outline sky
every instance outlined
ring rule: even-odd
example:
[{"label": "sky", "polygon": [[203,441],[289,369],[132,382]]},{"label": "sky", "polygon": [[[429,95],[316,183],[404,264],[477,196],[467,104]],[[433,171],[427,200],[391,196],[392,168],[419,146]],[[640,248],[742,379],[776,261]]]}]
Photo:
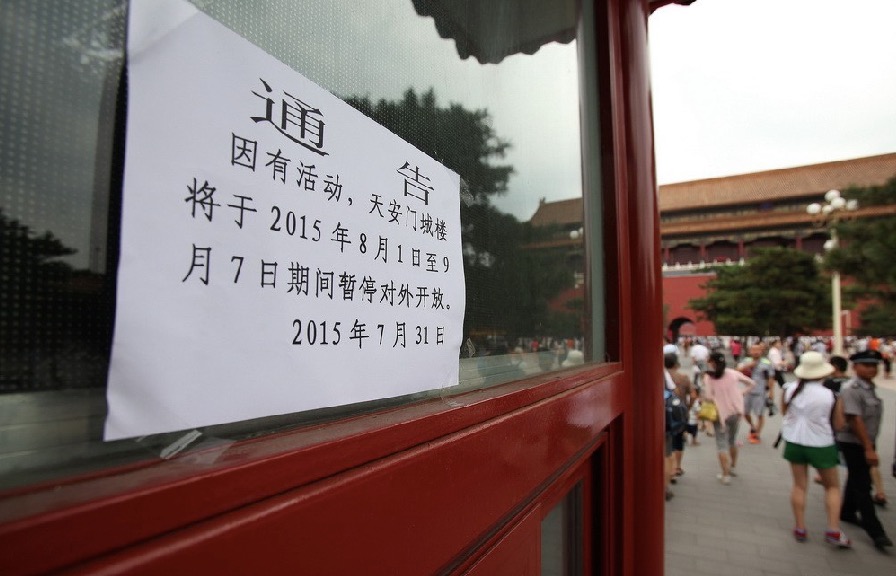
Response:
[{"label": "sky", "polygon": [[698,0],[690,6],[666,6],[650,16],[649,25],[657,178],[659,185],[896,152],[896,34],[892,31],[896,16],[896,0]]}]

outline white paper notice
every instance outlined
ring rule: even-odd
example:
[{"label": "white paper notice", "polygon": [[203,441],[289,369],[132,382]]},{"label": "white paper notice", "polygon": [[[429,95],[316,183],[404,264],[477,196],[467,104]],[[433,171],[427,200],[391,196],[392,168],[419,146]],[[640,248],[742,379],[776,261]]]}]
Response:
[{"label": "white paper notice", "polygon": [[465,296],[460,234],[459,176],[249,42],[185,2],[132,1],[130,11],[126,158],[115,330],[108,384],[109,411],[104,438],[111,440],[390,397],[457,384]]}]

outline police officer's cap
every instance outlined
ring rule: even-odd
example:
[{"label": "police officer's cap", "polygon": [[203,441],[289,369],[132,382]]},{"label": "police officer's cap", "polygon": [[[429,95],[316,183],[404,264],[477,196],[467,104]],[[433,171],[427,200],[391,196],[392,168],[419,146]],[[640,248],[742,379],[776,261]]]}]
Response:
[{"label": "police officer's cap", "polygon": [[850,355],[849,360],[854,364],[879,364],[883,359],[881,353],[874,350],[866,350]]}]

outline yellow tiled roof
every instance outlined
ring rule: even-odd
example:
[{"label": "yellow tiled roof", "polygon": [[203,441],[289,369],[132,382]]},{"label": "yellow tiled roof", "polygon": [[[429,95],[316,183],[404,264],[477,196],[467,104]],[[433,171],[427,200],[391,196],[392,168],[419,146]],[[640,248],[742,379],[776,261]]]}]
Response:
[{"label": "yellow tiled roof", "polygon": [[[881,185],[896,176],[896,152],[883,155],[790,168],[664,185],[659,187],[659,208],[662,213],[700,209],[710,206],[743,205],[756,205],[764,202],[818,196],[831,189],[845,190],[850,187],[865,187]],[[529,221],[534,225],[542,226],[552,224],[577,224],[583,222],[583,207],[581,198],[542,203]]]},{"label": "yellow tiled roof", "polygon": [[584,220],[582,198],[575,198],[573,199],[549,202],[541,202],[537,210],[530,220],[531,224],[537,226],[544,226],[554,224],[558,224],[562,225],[571,224],[580,225]]},{"label": "yellow tiled roof", "polygon": [[661,212],[685,210],[710,206],[745,204],[757,204],[763,202],[820,195],[831,189],[843,190],[850,187],[866,187],[879,185],[896,176],[896,153],[790,168],[780,169],[726,177],[707,179],[659,186],[659,206]]}]

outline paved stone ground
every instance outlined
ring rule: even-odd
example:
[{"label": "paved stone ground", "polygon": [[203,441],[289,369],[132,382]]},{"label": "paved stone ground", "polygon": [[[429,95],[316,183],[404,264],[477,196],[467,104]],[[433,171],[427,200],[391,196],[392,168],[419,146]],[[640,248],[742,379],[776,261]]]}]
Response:
[{"label": "paved stone ground", "polygon": [[[686,446],[682,465],[685,473],[672,488],[675,495],[666,505],[665,528],[665,575],[670,576],[758,576],[762,575],[833,576],[896,576],[896,547],[885,553],[876,550],[863,530],[848,524],[843,527],[853,542],[852,550],[836,549],[824,543],[823,534],[826,526],[821,487],[810,482],[806,514],[810,540],[798,544],[792,537],[793,518],[789,500],[791,477],[789,466],[781,456],[782,450],[771,447],[780,428],[781,416],[767,418],[761,445],[746,444],[747,426],[741,426],[740,438],[743,443],[737,466],[737,476],[728,487],[720,484],[715,475],[720,471],[713,438],[699,434],[700,446]],[[887,508],[877,508],[879,517],[891,538],[896,539],[896,480],[890,473],[894,455],[894,435],[896,431],[896,380],[878,379],[879,394],[885,402],[885,420],[878,442],[886,491],[891,503]],[[845,479],[845,468],[841,468],[841,484]]]}]

